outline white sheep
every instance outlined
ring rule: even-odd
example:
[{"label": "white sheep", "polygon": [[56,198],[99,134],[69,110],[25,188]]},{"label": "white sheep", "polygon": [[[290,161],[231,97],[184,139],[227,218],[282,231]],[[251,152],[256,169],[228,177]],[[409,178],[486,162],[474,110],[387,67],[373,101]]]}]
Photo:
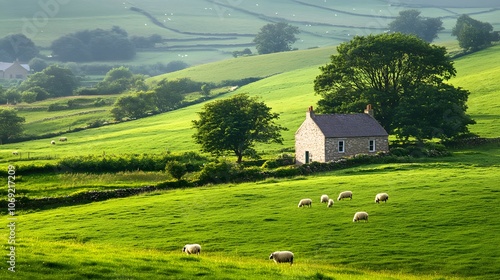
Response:
[{"label": "white sheep", "polygon": [[293,263],[294,255],[292,252],[288,251],[277,251],[270,254],[269,259],[273,259],[275,263],[284,263],[289,262],[291,266]]},{"label": "white sheep", "polygon": [[56,143],[53,139],[51,142],[52,145],[55,145]]},{"label": "white sheep", "polygon": [[329,197],[329,196],[325,194],[321,196],[320,201],[322,203],[328,203]]},{"label": "white sheep", "polygon": [[387,201],[389,197],[387,193],[381,193],[377,194],[375,198],[375,202],[378,203],[381,201],[387,202]]},{"label": "white sheep", "polygon": [[334,204],[334,200],[333,199],[329,199],[328,202],[327,207],[329,208],[333,206]]},{"label": "white sheep", "polygon": [[185,253],[189,255],[191,254],[195,254],[199,255],[201,251],[201,246],[198,244],[187,244],[183,247],[182,252],[187,252]]},{"label": "white sheep", "polygon": [[18,154],[18,152],[16,151],[14,151],[11,153],[15,156],[19,155]]},{"label": "white sheep", "polygon": [[337,200],[340,201],[341,199],[350,198],[352,201],[352,191],[344,191],[340,193]]},{"label": "white sheep", "polygon": [[365,220],[365,222],[368,222],[368,213],[366,212],[356,212],[353,219],[353,222],[356,222],[361,220]]},{"label": "white sheep", "polygon": [[59,141],[63,142],[67,141],[67,137],[61,137],[60,136]]},{"label": "white sheep", "polygon": [[301,199],[299,202],[298,207],[307,206],[311,207],[312,205],[312,200],[308,198],[306,199]]}]

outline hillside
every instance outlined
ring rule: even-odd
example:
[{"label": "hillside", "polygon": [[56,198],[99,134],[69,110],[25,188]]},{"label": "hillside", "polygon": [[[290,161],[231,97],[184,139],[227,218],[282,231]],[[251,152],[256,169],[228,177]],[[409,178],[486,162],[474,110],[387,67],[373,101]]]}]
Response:
[{"label": "hillside", "polygon": [[1,0],[2,8],[0,12],[0,38],[12,33],[23,33],[43,48],[43,54],[50,55],[48,48],[52,41],[63,35],[86,29],[109,29],[113,26],[121,26],[132,36],[147,36],[158,33],[165,39],[164,43],[152,49],[141,50],[134,61],[118,62],[124,64],[150,64],[180,60],[192,65],[197,65],[229,58],[233,51],[251,47],[254,52],[252,40],[262,26],[268,23],[284,21],[300,28],[299,40],[293,46],[299,49],[307,49],[313,47],[333,46],[350,39],[355,35],[363,35],[383,32],[400,11],[415,8],[419,9],[424,17],[440,17],[446,30],[440,31],[438,42],[454,41],[450,34],[458,16],[468,14],[481,21],[490,22],[496,31],[500,29],[498,2],[492,1],[449,1],[436,3],[426,0],[409,1],[359,0],[354,2],[336,1],[321,1],[313,2],[294,0],[277,0],[258,3],[251,1],[190,0],[187,6],[183,0],[172,0],[167,3],[159,0],[143,1],[94,0],[80,1],[39,1],[23,0],[13,3],[6,0]]}]

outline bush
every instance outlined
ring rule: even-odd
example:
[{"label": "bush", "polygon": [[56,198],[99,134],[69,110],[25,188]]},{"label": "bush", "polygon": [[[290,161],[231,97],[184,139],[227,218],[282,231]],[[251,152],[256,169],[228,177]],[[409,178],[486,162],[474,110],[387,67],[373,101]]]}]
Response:
[{"label": "bush", "polygon": [[187,173],[187,169],[185,165],[180,163],[177,161],[171,161],[167,163],[165,169],[171,176],[178,180],[179,180]]},{"label": "bush", "polygon": [[269,169],[273,169],[282,166],[292,165],[295,164],[295,156],[291,154],[283,153],[282,152],[276,159],[267,161],[261,166],[264,168]]}]

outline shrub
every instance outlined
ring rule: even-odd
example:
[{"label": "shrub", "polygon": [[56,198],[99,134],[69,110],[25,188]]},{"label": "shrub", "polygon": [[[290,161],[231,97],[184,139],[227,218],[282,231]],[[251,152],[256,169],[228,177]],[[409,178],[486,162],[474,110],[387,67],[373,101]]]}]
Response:
[{"label": "shrub", "polygon": [[171,176],[178,180],[179,180],[187,173],[187,169],[185,165],[180,163],[177,161],[171,161],[167,163],[165,169]]}]

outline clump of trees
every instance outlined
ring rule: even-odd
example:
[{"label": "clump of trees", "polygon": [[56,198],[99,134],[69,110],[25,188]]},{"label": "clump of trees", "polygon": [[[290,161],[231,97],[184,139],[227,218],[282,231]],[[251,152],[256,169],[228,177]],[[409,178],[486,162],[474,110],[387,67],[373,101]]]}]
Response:
[{"label": "clump of trees", "polygon": [[441,19],[437,18],[425,18],[420,15],[420,11],[413,9],[409,10],[406,10],[399,12],[399,16],[393,21],[389,24],[389,28],[391,32],[400,32],[406,34],[412,34],[428,42],[431,42],[438,37],[438,32],[444,29]]},{"label": "clump of trees", "polygon": [[297,41],[297,39],[295,35],[300,33],[299,28],[283,22],[272,24],[267,24],[262,27],[259,32],[256,36],[253,41],[256,45],[256,48],[259,54],[265,54],[288,51],[292,50],[291,45]]},{"label": "clump of trees", "polygon": [[271,112],[271,108],[264,103],[250,97],[246,94],[238,94],[233,97],[212,102],[205,104],[202,111],[198,113],[199,120],[193,120],[193,127],[197,130],[193,137],[196,143],[201,145],[202,151],[210,153],[215,156],[222,156],[231,153],[237,156],[237,162],[241,163],[243,156],[254,158],[259,158],[254,148],[255,143],[277,143],[282,144],[281,131],[287,130],[286,128],[274,122],[279,118],[279,114]]},{"label": "clump of trees", "polygon": [[74,33],[68,34],[61,37],[52,42],[51,49],[54,57],[62,61],[84,62],[93,61],[126,60],[131,59],[135,56],[136,52],[134,44],[128,37],[128,33],[123,29],[115,25],[111,30],[106,30],[100,29],[79,31]]},{"label": "clump of trees", "polygon": [[395,135],[403,142],[408,142],[412,137],[421,142],[426,139],[438,138],[445,139],[468,133],[468,125],[475,123],[466,113],[467,107],[466,103],[470,93],[464,89],[454,87],[444,82],[457,73],[444,47],[432,45],[414,36],[399,33],[359,36],[337,47],[338,54],[331,56],[331,62],[321,68],[321,73],[314,81],[314,91],[322,97],[318,102],[319,111],[325,113],[360,113],[367,104],[372,104],[375,112],[375,117],[388,132]]},{"label": "clump of trees", "polygon": [[23,129],[22,125],[25,121],[26,118],[18,116],[15,110],[9,109],[0,109],[0,145],[11,139],[18,137],[23,133]]},{"label": "clump of trees", "polygon": [[21,85],[16,89],[23,94],[31,101],[33,100],[37,101],[56,97],[69,96],[73,95],[74,90],[78,87],[79,81],[72,71],[66,68],[55,65],[51,65],[41,71],[29,76],[26,80],[21,83]]},{"label": "clump of trees", "polygon": [[456,24],[452,30],[452,35],[457,37],[458,43],[459,41],[459,46],[465,50],[476,51],[485,47],[490,46],[492,41],[499,41],[500,38],[498,32],[493,32],[493,26],[489,23],[476,20],[467,15],[461,15],[457,20]]},{"label": "clump of trees", "polygon": [[13,34],[0,38],[0,61],[8,62],[12,62],[17,60],[25,62],[29,61],[35,57],[39,54],[39,50],[32,40],[27,37],[23,34]]}]

